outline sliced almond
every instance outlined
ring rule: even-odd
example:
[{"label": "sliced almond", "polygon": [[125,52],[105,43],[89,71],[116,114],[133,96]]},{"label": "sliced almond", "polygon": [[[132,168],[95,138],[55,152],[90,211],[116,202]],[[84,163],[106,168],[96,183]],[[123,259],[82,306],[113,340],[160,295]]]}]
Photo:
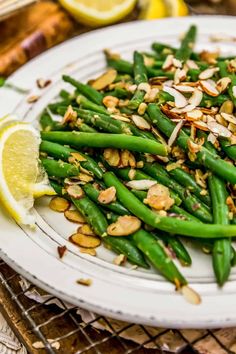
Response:
[{"label": "sliced almond", "polygon": [[181,292],[185,299],[191,304],[195,305],[199,305],[201,302],[201,298],[199,294],[197,292],[187,285],[185,285],[181,287]]},{"label": "sliced almond", "polygon": [[78,279],[77,282],[79,284],[85,286],[91,286],[92,284],[92,280],[91,279],[87,279],[81,278],[82,279]]},{"label": "sliced almond", "polygon": [[111,96],[105,96],[103,99],[103,103],[105,106],[105,107],[109,108],[113,108],[117,106],[119,102],[119,99],[117,97]]},{"label": "sliced almond", "polygon": [[113,83],[116,78],[117,74],[117,71],[113,69],[109,69],[109,70],[100,76],[94,81],[93,82],[91,86],[95,89],[97,90],[101,90],[108,86],[109,84]]},{"label": "sliced almond", "polygon": [[163,89],[163,91],[168,93],[174,97],[175,106],[178,108],[181,108],[186,106],[187,104],[188,103],[186,98],[178,91],[173,88],[166,86],[164,86]]},{"label": "sliced almond", "polygon": [[173,85],[173,89],[174,88],[180,92],[185,93],[193,93],[194,91],[194,87],[189,86],[185,85],[180,85],[181,84],[177,85]]},{"label": "sliced almond", "polygon": [[154,86],[158,86],[162,85],[162,83],[166,81],[167,79],[168,81],[168,77],[164,76],[157,76],[155,77],[151,77],[149,80],[150,85]]},{"label": "sliced almond", "polygon": [[189,69],[197,69],[198,71],[199,67],[195,62],[195,61],[189,59],[189,60],[186,61],[186,63]]},{"label": "sliced almond", "polygon": [[215,74],[215,73],[219,71],[219,68],[217,67],[212,67],[214,68],[209,68],[205,70],[200,73],[199,78],[201,80],[206,80],[212,78]]},{"label": "sliced almond", "polygon": [[83,253],[88,254],[92,256],[96,256],[96,254],[97,254],[95,249],[93,248],[88,248],[80,247],[80,252]]},{"label": "sliced almond", "polygon": [[77,118],[77,112],[73,110],[72,106],[70,105],[69,105],[65,113],[61,123],[62,125],[67,124],[72,122],[76,122]]},{"label": "sliced almond", "polygon": [[178,137],[180,131],[184,123],[184,120],[180,120],[182,121],[179,121],[177,125],[176,125],[169,138],[168,143],[168,147],[171,147],[175,142]]},{"label": "sliced almond", "polygon": [[120,216],[115,223],[110,224],[107,229],[107,233],[112,236],[127,236],[137,231],[141,226],[141,222],[137,217],[133,216],[126,215],[124,216]]},{"label": "sliced almond", "polygon": [[83,225],[78,227],[77,232],[77,233],[81,233],[85,235],[92,236],[96,236],[96,235],[92,229],[91,228],[89,224],[83,224]]},{"label": "sliced almond", "polygon": [[131,85],[130,84],[127,88],[127,91],[131,92],[129,93],[134,93],[136,91],[137,87],[137,85],[135,84]]},{"label": "sliced almond", "polygon": [[200,120],[203,116],[203,114],[201,110],[197,110],[197,109],[190,112],[187,112],[185,118],[186,116],[186,119],[191,121]]},{"label": "sliced almond", "polygon": [[120,162],[119,167],[125,167],[130,166],[131,168],[135,168],[136,166],[136,161],[134,155],[128,150],[122,150],[120,156]]},{"label": "sliced almond", "polygon": [[77,184],[72,184],[74,185],[70,185],[66,187],[66,190],[70,197],[74,198],[75,199],[79,199],[83,197],[84,195],[84,193],[81,187]]},{"label": "sliced almond", "polygon": [[115,166],[115,167],[119,165],[120,159],[120,155],[118,150],[117,149],[107,148],[108,149],[104,149],[104,151],[103,155],[105,159],[108,163],[111,166]]},{"label": "sliced almond", "polygon": [[216,121],[212,121],[207,123],[208,129],[214,134],[216,134],[223,137],[230,138],[232,134],[227,128],[220,124],[219,125]]},{"label": "sliced almond", "polygon": [[226,100],[228,101],[225,101],[222,105],[220,109],[220,113],[223,113],[232,114],[234,109],[234,105],[232,101],[230,100]]},{"label": "sliced almond", "polygon": [[126,122],[130,122],[130,119],[127,117],[123,115],[119,114],[112,114],[111,116],[113,119],[122,121]]},{"label": "sliced almond", "polygon": [[159,88],[155,87],[153,88],[151,88],[150,92],[145,94],[144,98],[145,102],[150,103],[155,102],[155,101],[157,97],[159,92]]},{"label": "sliced almond", "polygon": [[211,52],[204,50],[200,53],[200,56],[201,60],[205,61],[209,64],[213,65],[217,63],[217,62],[216,58],[217,59],[219,55],[219,54],[218,50],[217,52]]},{"label": "sliced almond", "polygon": [[179,112],[178,114],[175,110],[181,110],[176,108],[170,110],[168,106],[169,105],[163,105],[165,106],[161,106],[161,109],[162,111],[165,115],[173,120],[174,119],[181,120],[181,116],[179,116]]},{"label": "sliced almond", "polygon": [[[139,161],[136,163],[136,167],[139,168],[143,168],[144,164],[144,162],[143,161]],[[132,179],[132,178],[131,177],[131,179]]]},{"label": "sliced almond", "polygon": [[65,212],[70,206],[70,202],[67,200],[61,197],[53,197],[50,202],[49,204],[49,208],[54,211],[59,212]]},{"label": "sliced almond", "polygon": [[79,173],[78,177],[80,181],[84,182],[86,183],[91,182],[93,181],[93,177],[89,175],[86,173]]},{"label": "sliced almond", "polygon": [[81,213],[77,210],[66,210],[64,213],[64,215],[66,218],[68,220],[75,223],[85,223],[86,221]]},{"label": "sliced almond", "polygon": [[182,62],[179,60],[175,58],[173,58],[173,65],[177,68],[182,68]]},{"label": "sliced almond", "polygon": [[236,86],[233,86],[232,88],[232,92],[235,99],[236,97]]},{"label": "sliced almond", "polygon": [[132,189],[137,190],[147,190],[152,187],[152,186],[156,184],[156,181],[144,179],[142,180],[133,180],[126,183],[126,187],[127,186]]},{"label": "sliced almond", "polygon": [[200,85],[204,92],[213,97],[217,97],[219,94],[219,92],[214,85],[209,82],[209,81],[202,80],[198,83],[200,83]]},{"label": "sliced almond", "polygon": [[27,99],[27,102],[30,103],[34,103],[38,101],[40,97],[41,96],[35,95],[31,95],[33,96],[29,96]]},{"label": "sliced almond", "polygon": [[200,151],[202,147],[200,147],[202,146],[195,143],[190,139],[188,139],[187,143],[189,151],[192,153],[196,153]]},{"label": "sliced almond", "polygon": [[140,115],[144,115],[145,112],[147,108],[147,104],[143,102],[139,105],[138,110],[138,114]]},{"label": "sliced almond", "polygon": [[174,204],[174,200],[170,197],[169,189],[166,187],[160,184],[157,183],[151,187],[148,191],[147,197],[144,199],[144,203],[149,205],[152,208],[159,211],[164,210],[168,210]]},{"label": "sliced almond", "polygon": [[236,117],[234,115],[230,114],[229,114],[222,112],[221,115],[227,122],[231,123],[236,124]]},{"label": "sliced almond", "polygon": [[173,63],[174,56],[171,54],[167,55],[167,56],[162,66],[163,71],[164,70],[168,70],[172,67]]},{"label": "sliced almond", "polygon": [[166,166],[166,169],[168,172],[173,170],[177,168],[180,168],[181,166],[181,164],[183,164],[185,160],[179,160],[176,162],[171,163]]},{"label": "sliced almond", "polygon": [[58,254],[60,259],[62,259],[67,249],[68,248],[64,245],[65,246],[58,246],[57,248]]},{"label": "sliced almond", "polygon": [[121,254],[117,256],[113,261],[114,264],[120,266],[120,265],[124,265],[127,259],[127,257],[123,254]]},{"label": "sliced almond", "polygon": [[197,128],[204,131],[209,131],[208,125],[204,122],[202,121],[193,121],[193,122],[192,124]]},{"label": "sliced almond", "polygon": [[148,83],[142,82],[144,83],[140,83],[138,86],[138,90],[143,91],[147,93],[150,93],[151,87]]},{"label": "sliced almond", "polygon": [[132,115],[132,120],[137,127],[142,130],[150,130],[151,128],[150,124],[142,117],[138,115]]},{"label": "sliced almond", "polygon": [[176,69],[174,76],[174,81],[175,85],[180,83],[180,82],[185,80],[187,76],[187,74],[186,70],[182,69]]},{"label": "sliced almond", "polygon": [[172,114],[173,113],[182,114],[189,112],[190,112],[195,109],[195,106],[191,104],[187,105],[186,107],[182,108],[175,108],[171,109]]},{"label": "sliced almond", "polygon": [[214,145],[217,139],[217,138],[213,133],[209,133],[207,138],[207,142],[208,141],[210,142]]},{"label": "sliced almond", "polygon": [[225,92],[231,82],[231,79],[228,77],[225,77],[221,78],[221,79],[217,81],[216,87],[219,92],[221,93]]},{"label": "sliced almond", "polygon": [[[130,180],[133,180],[134,179],[136,174],[136,170],[131,168],[128,173],[128,176]],[[139,161],[137,164],[138,169],[139,168],[141,167],[138,167]]]},{"label": "sliced almond", "polygon": [[199,106],[201,102],[203,97],[203,93],[199,89],[195,88],[193,93],[189,100],[189,104],[191,104],[195,106],[195,107]]},{"label": "sliced almond", "polygon": [[38,79],[36,81],[38,88],[42,89],[45,88],[50,84],[51,84],[51,80],[48,79],[46,80],[42,78]]},{"label": "sliced almond", "polygon": [[110,203],[115,201],[116,197],[116,190],[114,186],[113,186],[101,191],[100,192],[98,197],[98,201],[103,204],[110,204]]},{"label": "sliced almond", "polygon": [[73,158],[80,162],[87,161],[87,159],[78,152],[72,152],[71,155]]},{"label": "sliced almond", "polygon": [[101,242],[99,238],[94,236],[90,236],[79,233],[74,233],[76,234],[71,235],[69,239],[69,241],[81,247],[88,248],[95,248],[99,246],[100,246]]}]

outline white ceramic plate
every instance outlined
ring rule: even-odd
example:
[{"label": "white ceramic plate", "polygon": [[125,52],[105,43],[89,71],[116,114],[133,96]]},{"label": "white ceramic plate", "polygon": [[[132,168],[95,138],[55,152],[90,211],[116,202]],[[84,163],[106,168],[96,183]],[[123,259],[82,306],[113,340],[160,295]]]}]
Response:
[{"label": "white ceramic plate", "polygon": [[[76,247],[67,241],[68,237],[77,227],[65,220],[63,216],[50,210],[47,206],[48,199],[44,198],[36,203],[37,227],[35,231],[19,226],[3,212],[0,215],[0,256],[17,271],[34,283],[57,296],[74,304],[98,313],[133,322],[175,328],[209,328],[236,325],[236,270],[233,269],[231,277],[222,290],[216,286],[213,275],[210,257],[189,246],[193,261],[193,267],[181,269],[189,280],[192,287],[202,295],[202,304],[198,306],[188,304],[183,297],[175,292],[173,286],[153,271],[133,270],[129,265],[125,268],[113,265],[114,254],[103,248],[99,248],[97,257],[79,253]],[[42,110],[58,93],[62,87],[67,87],[60,79],[62,73],[68,73],[83,81],[96,76],[106,67],[102,51],[104,47],[121,53],[123,57],[129,58],[134,49],[147,50],[153,41],[160,41],[174,45],[178,45],[178,37],[193,23],[198,24],[199,32],[197,50],[208,48],[215,49],[220,47],[224,55],[236,52],[235,43],[210,43],[208,35],[222,32],[227,35],[234,35],[236,19],[227,17],[195,17],[193,18],[171,19],[148,22],[138,22],[119,25],[89,33],[65,42],[33,60],[15,73],[9,80],[16,85],[30,89],[29,95],[40,93],[41,97],[35,104],[28,104],[25,96],[5,88],[0,89],[0,115],[11,112],[18,114],[21,119],[32,123],[37,126],[37,119]],[[36,87],[37,78],[51,79],[52,83],[49,87],[39,92]],[[91,287],[84,287],[75,283],[78,278],[90,278],[94,281]],[[58,260],[57,245],[66,245],[69,250],[62,260]]]}]

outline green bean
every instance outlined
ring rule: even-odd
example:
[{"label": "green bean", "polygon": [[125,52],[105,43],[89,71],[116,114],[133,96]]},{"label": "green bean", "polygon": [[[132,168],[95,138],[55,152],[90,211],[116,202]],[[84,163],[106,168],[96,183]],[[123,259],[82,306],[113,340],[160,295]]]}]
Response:
[{"label": "green bean", "polygon": [[108,209],[119,215],[127,215],[131,214],[129,212],[123,205],[116,201],[112,202],[108,204],[104,204],[99,202],[98,199],[99,195],[99,191],[91,184],[88,183],[83,186],[84,193],[85,192],[90,199],[96,203],[100,204],[102,206],[106,209]]},{"label": "green bean", "polygon": [[77,91],[93,102],[99,105],[101,105],[103,100],[103,97],[101,93],[96,90],[92,87],[86,84],[81,83],[77,81],[71,77],[67,75],[63,75],[62,77],[64,81],[69,83],[76,87]]},{"label": "green bean", "polygon": [[76,102],[81,106],[79,107],[88,110],[90,110],[94,112],[97,112],[103,114],[108,114],[106,108],[93,102],[89,100],[85,97],[81,95],[78,95],[76,99]]},{"label": "green bean", "polygon": [[167,256],[166,252],[161,243],[156,237],[146,231],[142,229],[132,235],[132,238],[138,248],[145,254],[147,258],[160,273],[167,279],[171,282],[175,284],[177,288],[183,285],[187,284],[187,281],[179,271],[169,256]]},{"label": "green bean", "polygon": [[64,100],[52,103],[48,105],[48,108],[53,114],[57,114],[59,108],[62,107],[69,107],[67,106],[71,104],[71,101],[67,99],[68,100]]},{"label": "green bean", "polygon": [[196,182],[193,176],[186,172],[181,168],[177,168],[169,171],[168,171],[170,176],[172,177],[180,184],[188,190],[194,194],[202,201],[207,205],[210,206],[211,204],[211,200],[209,194],[204,195],[200,194],[202,193],[202,189]]},{"label": "green bean", "polygon": [[74,165],[72,165],[62,161],[58,161],[51,159],[41,158],[41,161],[42,165],[50,177],[65,178],[70,177],[77,176],[80,172],[79,168]]},{"label": "green bean", "polygon": [[54,121],[50,115],[45,111],[44,111],[40,117],[40,124],[43,131],[48,131],[53,130],[54,126]]},{"label": "green bean", "polygon": [[71,94],[67,91],[63,89],[59,92],[59,96],[63,99],[66,100],[71,100]]},{"label": "green bean", "polygon": [[42,139],[62,144],[69,145],[76,147],[76,148],[85,147],[111,148],[126,149],[133,151],[143,152],[165,156],[167,154],[166,147],[163,145],[151,140],[141,138],[141,137],[132,136],[121,134],[114,134],[92,133],[85,133],[73,131],[74,132],[42,132],[41,135]]},{"label": "green bean", "polygon": [[167,217],[163,217],[158,215],[152,211],[134,196],[132,192],[127,189],[112,172],[106,172],[103,177],[105,184],[109,187],[114,186],[116,190],[117,199],[132,213],[139,218],[145,223],[153,227],[170,233],[171,234],[175,233],[177,229],[181,235],[186,236],[205,238],[209,238],[236,237],[236,225],[205,224],[190,221],[186,221],[180,220],[176,218]]},{"label": "green bean", "polygon": [[120,99],[126,99],[130,97],[130,93],[126,90],[123,88],[119,87],[115,87],[115,89],[111,91],[106,91],[104,94],[104,96],[112,96],[116,97]]},{"label": "green bean", "polygon": [[[229,163],[223,160],[219,157],[213,154],[204,147],[202,147],[200,151],[196,154],[196,161],[209,169],[217,175],[223,179],[233,184],[236,184],[236,168]],[[175,124],[161,112],[160,108],[153,104],[149,104],[148,108],[148,112],[149,116],[152,120],[154,125],[157,125],[159,130],[163,133],[169,137],[174,129]],[[180,131],[179,135],[176,142],[182,148],[188,152],[188,141],[190,138],[182,131]]]},{"label": "green bean", "polygon": [[[229,276],[231,268],[231,239],[222,239],[214,241],[213,252],[213,267],[218,284],[221,286],[226,282]],[[229,213],[228,207],[226,203],[227,193],[225,184],[222,180],[215,176],[211,175],[208,180],[212,201],[214,222],[219,224],[228,225],[229,223],[228,213]]]},{"label": "green bean", "polygon": [[209,207],[203,203],[197,198],[187,190],[171,178],[163,166],[156,162],[154,163],[144,163],[143,171],[150,175],[158,181],[167,187],[175,191],[179,196],[182,200],[182,202],[187,211],[188,211],[203,222],[212,223],[212,218]]},{"label": "green bean", "polygon": [[162,55],[164,50],[168,49],[170,55],[171,54],[175,54],[177,50],[177,49],[169,45],[163,43],[157,42],[152,43],[152,46],[151,46],[154,51],[159,55],[161,54]]},{"label": "green bean", "polygon": [[[47,141],[42,141],[40,147],[40,151],[46,152],[49,155],[57,159],[60,159],[68,161],[68,160],[72,155],[72,153],[77,153],[78,151],[62,145],[55,143]],[[101,179],[103,175],[103,172],[101,168],[100,168],[95,160],[89,156],[83,153],[79,152],[80,155],[85,159],[87,160],[83,161],[80,161],[80,165],[84,168],[92,172],[97,178]]]},{"label": "green bean", "polygon": [[232,145],[231,146],[230,141],[227,140],[222,138],[221,140],[220,138],[220,142],[222,150],[225,152],[228,157],[234,161],[236,160],[236,145]]},{"label": "green bean", "polygon": [[128,261],[134,264],[146,269],[150,268],[143,255],[133,242],[126,237],[113,237],[107,236],[103,238],[103,242],[110,248],[115,252],[118,254],[123,254],[127,257]]},{"label": "green bean", "polygon": [[189,59],[193,51],[193,47],[195,43],[197,33],[197,29],[195,25],[192,25],[186,34],[181,43],[181,45],[180,47],[175,54],[176,59],[178,59],[182,61],[185,61]]}]

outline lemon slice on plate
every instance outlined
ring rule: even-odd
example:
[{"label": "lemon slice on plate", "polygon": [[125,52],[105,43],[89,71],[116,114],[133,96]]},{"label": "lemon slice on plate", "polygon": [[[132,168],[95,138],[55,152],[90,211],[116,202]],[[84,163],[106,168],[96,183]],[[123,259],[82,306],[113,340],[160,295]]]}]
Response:
[{"label": "lemon slice on plate", "polygon": [[5,117],[0,118],[0,129],[2,129],[2,128],[10,123],[15,122],[18,120],[17,116],[16,116],[12,114],[8,114],[8,115],[3,116]]},{"label": "lemon slice on plate", "polygon": [[166,17],[171,16],[169,17],[185,16],[188,14],[188,10],[187,6],[183,0],[140,0],[141,9],[143,9],[141,12],[140,18],[148,20]]},{"label": "lemon slice on plate", "polygon": [[[168,16],[174,17],[183,16],[187,16],[189,12],[188,9],[188,8],[184,0],[164,0],[166,4],[167,8]],[[154,1],[156,0],[151,0]]]},{"label": "lemon slice on plate", "polygon": [[2,204],[16,221],[23,224],[33,226],[35,222],[35,218],[32,212],[35,194],[41,195],[44,194],[55,194],[54,190],[50,187],[49,182],[39,163],[39,145],[41,140],[39,132],[30,125],[26,123],[19,122],[15,122],[3,127],[0,131],[0,200]]},{"label": "lemon slice on plate", "polygon": [[130,13],[134,7],[137,1],[135,0],[59,0],[62,6],[63,6],[80,22],[86,25],[91,26],[96,26],[107,25],[118,21]]}]

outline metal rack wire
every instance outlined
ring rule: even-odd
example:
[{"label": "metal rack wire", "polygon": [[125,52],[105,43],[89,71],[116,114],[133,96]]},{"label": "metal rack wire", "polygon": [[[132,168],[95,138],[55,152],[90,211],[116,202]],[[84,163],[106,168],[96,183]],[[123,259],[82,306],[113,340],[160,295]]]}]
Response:
[{"label": "metal rack wire", "polygon": [[[177,352],[183,354],[190,354],[199,353],[196,345],[205,339],[212,338],[215,342],[217,354],[217,347],[220,353],[223,349],[223,353],[232,354],[219,339],[217,335],[217,330],[212,331],[208,330],[203,331],[201,336],[190,341],[184,336],[183,331],[164,329],[153,336],[151,332],[147,326],[138,325],[138,329],[145,337],[142,343],[138,344],[122,338],[122,333],[133,328],[136,324],[124,324],[124,327],[117,331],[112,324],[111,321],[103,316],[99,316],[85,324],[76,312],[77,307],[68,309],[62,300],[56,300],[60,301],[61,308],[54,305],[47,305],[56,298],[52,296],[42,303],[38,303],[25,297],[26,292],[37,288],[33,284],[23,291],[19,284],[20,276],[0,259],[0,284],[9,295],[10,300],[20,313],[21,318],[25,320],[28,330],[34,334],[35,341],[40,341],[44,347],[43,351],[35,351],[38,353],[47,353],[54,354],[58,353],[67,354],[104,354],[108,353],[113,354],[166,354],[170,352],[163,351],[163,346],[164,338],[170,334],[177,336],[182,342],[183,351]],[[108,330],[99,331],[92,326],[98,321],[102,321]],[[32,347],[27,346],[28,353],[33,353]],[[152,349],[145,348],[152,343]],[[58,344],[59,348],[55,348]]]}]

